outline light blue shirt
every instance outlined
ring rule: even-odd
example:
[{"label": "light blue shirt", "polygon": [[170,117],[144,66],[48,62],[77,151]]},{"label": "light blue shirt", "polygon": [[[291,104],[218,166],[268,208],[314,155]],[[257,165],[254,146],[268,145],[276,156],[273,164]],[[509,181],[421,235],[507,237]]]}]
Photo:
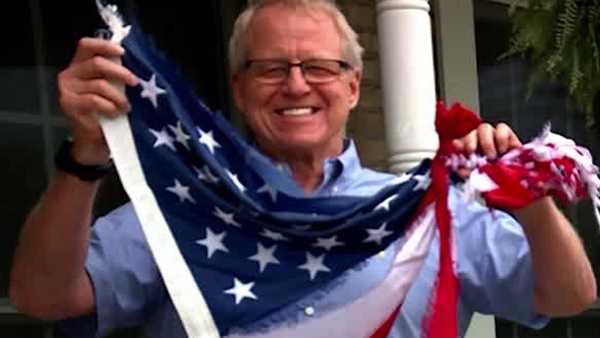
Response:
[{"label": "light blue shirt", "polygon": [[[62,322],[61,326],[73,337],[101,337],[115,328],[142,326],[148,338],[182,338],[186,336],[144,238],[139,222],[131,205],[127,204],[97,220],[94,226],[86,267],[94,286],[97,311],[95,315]],[[533,310],[533,274],[527,241],[519,224],[507,213],[488,209],[478,204],[465,201],[458,189],[452,188],[449,203],[453,215],[457,252],[457,269],[460,282],[460,292],[458,314],[460,336],[464,335],[473,312],[491,314],[537,328],[544,326],[549,321],[546,317],[535,314]],[[350,195],[365,196],[374,194],[395,176],[362,167],[352,142],[339,157],[324,162],[324,181],[314,193],[315,196]],[[420,338],[422,319],[427,308],[438,265],[438,243],[436,239],[417,278],[407,296],[389,338]],[[344,288],[338,288],[332,293],[307,298],[280,311],[297,311],[297,307],[327,308],[343,303],[351,295],[368,290],[382,281],[392,262],[392,254],[372,257],[362,269],[350,272],[350,283]],[[276,187],[290,194],[301,194],[299,187]]]}]

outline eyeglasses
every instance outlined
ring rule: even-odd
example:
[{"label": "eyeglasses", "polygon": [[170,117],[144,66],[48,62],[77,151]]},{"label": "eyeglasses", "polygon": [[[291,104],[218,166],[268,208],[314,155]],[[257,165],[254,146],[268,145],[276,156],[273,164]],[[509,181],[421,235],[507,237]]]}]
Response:
[{"label": "eyeglasses", "polygon": [[297,66],[300,68],[306,82],[313,84],[320,84],[330,82],[335,80],[345,71],[352,69],[351,65],[345,61],[326,59],[310,59],[295,63],[292,63],[286,60],[270,59],[265,59],[261,60],[250,60],[245,63],[245,69],[251,73],[257,81],[267,84],[279,84],[285,81],[289,75],[290,69]]}]

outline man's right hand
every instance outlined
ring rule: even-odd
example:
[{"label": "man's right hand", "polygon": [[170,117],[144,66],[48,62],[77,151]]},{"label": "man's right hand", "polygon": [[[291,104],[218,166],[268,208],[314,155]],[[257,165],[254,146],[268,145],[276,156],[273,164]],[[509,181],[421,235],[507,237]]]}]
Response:
[{"label": "man's right hand", "polygon": [[79,41],[76,52],[69,66],[58,75],[59,105],[70,123],[74,141],[73,156],[78,163],[92,165],[108,163],[110,154],[97,119],[97,115],[112,117],[129,112],[130,106],[125,94],[117,89],[117,85],[126,85],[135,86],[138,82],[137,77],[126,68],[116,62],[125,52],[122,47],[109,41],[93,38],[84,38]]},{"label": "man's right hand", "polygon": [[[11,274],[10,297],[18,310],[28,315],[48,320],[58,320],[94,313],[95,301],[93,285],[85,269],[85,265],[90,237],[93,205],[100,181],[84,182],[73,176],[57,171],[40,201],[27,217],[15,253]],[[125,52],[120,46],[101,39],[83,38],[79,43],[70,65],[58,75],[59,103],[70,124],[74,140],[72,155],[76,161],[82,164],[105,164],[109,159],[109,152],[96,116],[114,117],[129,111],[129,104],[125,95],[119,87],[125,85],[137,85],[138,79],[117,61]]]}]

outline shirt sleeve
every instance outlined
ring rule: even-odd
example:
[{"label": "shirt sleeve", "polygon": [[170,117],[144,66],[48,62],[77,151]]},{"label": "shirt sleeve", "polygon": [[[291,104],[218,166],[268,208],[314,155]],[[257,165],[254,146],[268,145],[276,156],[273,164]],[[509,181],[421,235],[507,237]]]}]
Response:
[{"label": "shirt sleeve", "polygon": [[128,204],[97,220],[93,227],[86,264],[86,270],[90,277],[95,294],[96,308],[95,315],[73,319],[60,323],[61,329],[72,337],[102,337],[114,329],[140,326],[145,318],[149,318],[159,302],[163,301],[166,294],[160,275],[146,242],[132,205]]},{"label": "shirt sleeve", "polygon": [[480,204],[466,201],[460,192],[455,188],[450,200],[456,232],[458,275],[460,282],[461,302],[473,311],[497,316],[535,328],[540,328],[546,325],[550,318],[535,313],[533,306],[534,276],[528,242],[520,225],[513,217],[502,211],[490,209]]}]

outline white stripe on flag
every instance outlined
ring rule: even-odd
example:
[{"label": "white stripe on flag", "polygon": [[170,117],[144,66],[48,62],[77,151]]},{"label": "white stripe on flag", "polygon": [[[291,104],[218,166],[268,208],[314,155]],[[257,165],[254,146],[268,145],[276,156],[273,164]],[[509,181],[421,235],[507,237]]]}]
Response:
[{"label": "white stripe on flag", "polygon": [[179,250],[155,198],[147,183],[140,164],[129,122],[126,116],[121,116],[115,119],[99,118],[106,139],[122,183],[131,200],[152,253],[163,278],[164,282],[189,338],[220,338],[219,333],[206,303],[192,275]]},{"label": "white stripe on flag", "polygon": [[286,326],[273,327],[269,332],[261,331],[256,333],[232,334],[225,338],[301,338],[329,338],[333,337],[356,338],[368,338],[385,322],[403,301],[412,283],[416,278],[422,266],[436,232],[434,212],[434,206],[430,205],[408,230],[406,234],[394,245],[396,252],[394,262],[388,274],[382,282],[363,296],[348,304],[323,314],[305,318],[302,322],[293,322]]}]

